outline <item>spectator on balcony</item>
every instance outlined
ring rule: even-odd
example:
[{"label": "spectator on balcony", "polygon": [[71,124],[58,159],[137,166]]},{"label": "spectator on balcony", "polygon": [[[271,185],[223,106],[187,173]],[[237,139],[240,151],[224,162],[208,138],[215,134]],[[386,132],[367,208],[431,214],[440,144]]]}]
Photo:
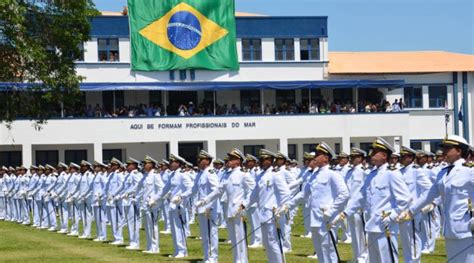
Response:
[{"label": "spectator on balcony", "polygon": [[181,116],[186,116],[188,114],[187,109],[185,105],[181,104],[178,109],[178,115]]},{"label": "spectator on balcony", "polygon": [[311,105],[309,109],[309,113],[312,114],[317,114],[319,112],[318,107],[318,105],[314,102],[316,101],[312,101]]},{"label": "spectator on balcony", "polygon": [[400,112],[401,110],[400,104],[397,99],[396,99],[392,106],[392,111],[395,112]]},{"label": "spectator on balcony", "polygon": [[194,105],[192,101],[191,100],[188,104],[187,111],[188,114],[186,115],[193,115],[194,113]]},{"label": "spectator on balcony", "polygon": [[389,103],[391,102],[385,101],[384,105],[385,109],[385,112],[392,112],[393,108],[392,110],[392,105]]},{"label": "spectator on balcony", "polygon": [[103,109],[98,105],[100,104],[96,104],[94,111],[94,116],[97,118],[99,118],[103,116]]}]

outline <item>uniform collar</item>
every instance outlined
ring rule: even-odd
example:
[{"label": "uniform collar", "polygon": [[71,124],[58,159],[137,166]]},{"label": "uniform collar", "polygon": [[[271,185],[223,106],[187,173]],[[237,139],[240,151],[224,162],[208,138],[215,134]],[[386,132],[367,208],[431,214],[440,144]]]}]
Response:
[{"label": "uniform collar", "polygon": [[318,171],[320,172],[325,171],[330,169],[330,164],[328,164],[324,166],[319,168]]},{"label": "uniform collar", "polygon": [[378,170],[385,170],[388,166],[388,162],[384,163],[386,164],[380,165],[382,166],[375,168]]},{"label": "uniform collar", "polygon": [[459,159],[453,163],[453,165],[458,166],[460,166],[465,163],[465,159],[463,158],[461,158]]}]

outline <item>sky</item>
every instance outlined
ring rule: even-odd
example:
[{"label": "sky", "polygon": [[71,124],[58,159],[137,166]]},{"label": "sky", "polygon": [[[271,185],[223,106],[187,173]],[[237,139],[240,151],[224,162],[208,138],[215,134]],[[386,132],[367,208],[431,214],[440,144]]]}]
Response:
[{"label": "sky", "polygon": [[[236,0],[236,11],[261,14],[272,16],[285,16],[289,15],[302,16],[328,16],[329,47],[330,51],[425,51],[439,50],[470,54],[474,54],[474,0]],[[127,0],[94,0],[98,10],[119,11],[126,5]]]}]

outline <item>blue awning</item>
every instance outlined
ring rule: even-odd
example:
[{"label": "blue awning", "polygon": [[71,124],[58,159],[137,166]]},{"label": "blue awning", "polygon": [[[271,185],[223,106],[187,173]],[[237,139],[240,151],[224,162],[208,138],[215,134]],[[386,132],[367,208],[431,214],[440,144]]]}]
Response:
[{"label": "blue awning", "polygon": [[[332,88],[332,89],[343,88],[400,88],[404,86],[404,80],[335,80],[331,81],[278,81],[256,82],[163,82],[119,83],[81,83],[80,86],[81,91],[102,91],[125,90],[153,90],[176,91],[190,91],[211,90],[215,91],[222,90],[246,90],[263,89],[284,90],[307,89]],[[5,83],[0,83],[0,91],[5,91],[15,89],[20,90],[29,88],[39,84],[17,83]]]}]

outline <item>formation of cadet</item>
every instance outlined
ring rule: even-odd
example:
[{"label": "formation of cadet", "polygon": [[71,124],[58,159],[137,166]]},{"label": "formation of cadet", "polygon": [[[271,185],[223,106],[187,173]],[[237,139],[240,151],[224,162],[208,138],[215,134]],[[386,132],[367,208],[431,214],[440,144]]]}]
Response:
[{"label": "formation of cadet", "polygon": [[[460,136],[447,136],[436,154],[403,146],[398,153],[384,138],[377,138],[372,144],[368,153],[358,148],[351,148],[351,153],[335,153],[327,143],[321,141],[313,151],[304,155],[302,167],[282,153],[261,149],[257,157],[232,149],[221,161],[203,150],[198,153],[196,167],[177,154],[171,154],[168,160],[158,161],[147,155],[142,162],[131,157],[124,163],[114,157],[107,165],[99,161],[64,164],[24,167],[0,167],[0,219],[81,238],[101,242],[110,241],[110,245],[125,245],[123,229],[128,231],[129,240],[126,249],[137,250],[144,248],[143,253],[160,254],[159,234],[171,234],[174,248],[173,258],[184,258],[188,256],[187,238],[191,235],[189,225],[197,218],[204,262],[218,262],[218,228],[226,228],[231,245],[234,262],[249,262],[248,249],[264,248],[269,262],[286,262],[285,254],[292,251],[291,238],[292,226],[304,225],[304,238],[310,238],[313,252],[307,257],[324,262],[339,262],[338,242],[351,243],[354,262],[398,262],[399,242],[402,246],[404,262],[420,262],[422,254],[433,254],[436,240],[444,235],[448,262],[474,262],[474,223],[472,203],[474,197],[473,148]],[[140,245],[140,230],[144,226],[147,243]],[[96,236],[91,237],[91,228],[95,220]],[[107,238],[107,225],[111,226],[112,236]],[[295,220],[299,208],[304,218]],[[163,231],[158,230],[158,221],[162,221]]]}]

